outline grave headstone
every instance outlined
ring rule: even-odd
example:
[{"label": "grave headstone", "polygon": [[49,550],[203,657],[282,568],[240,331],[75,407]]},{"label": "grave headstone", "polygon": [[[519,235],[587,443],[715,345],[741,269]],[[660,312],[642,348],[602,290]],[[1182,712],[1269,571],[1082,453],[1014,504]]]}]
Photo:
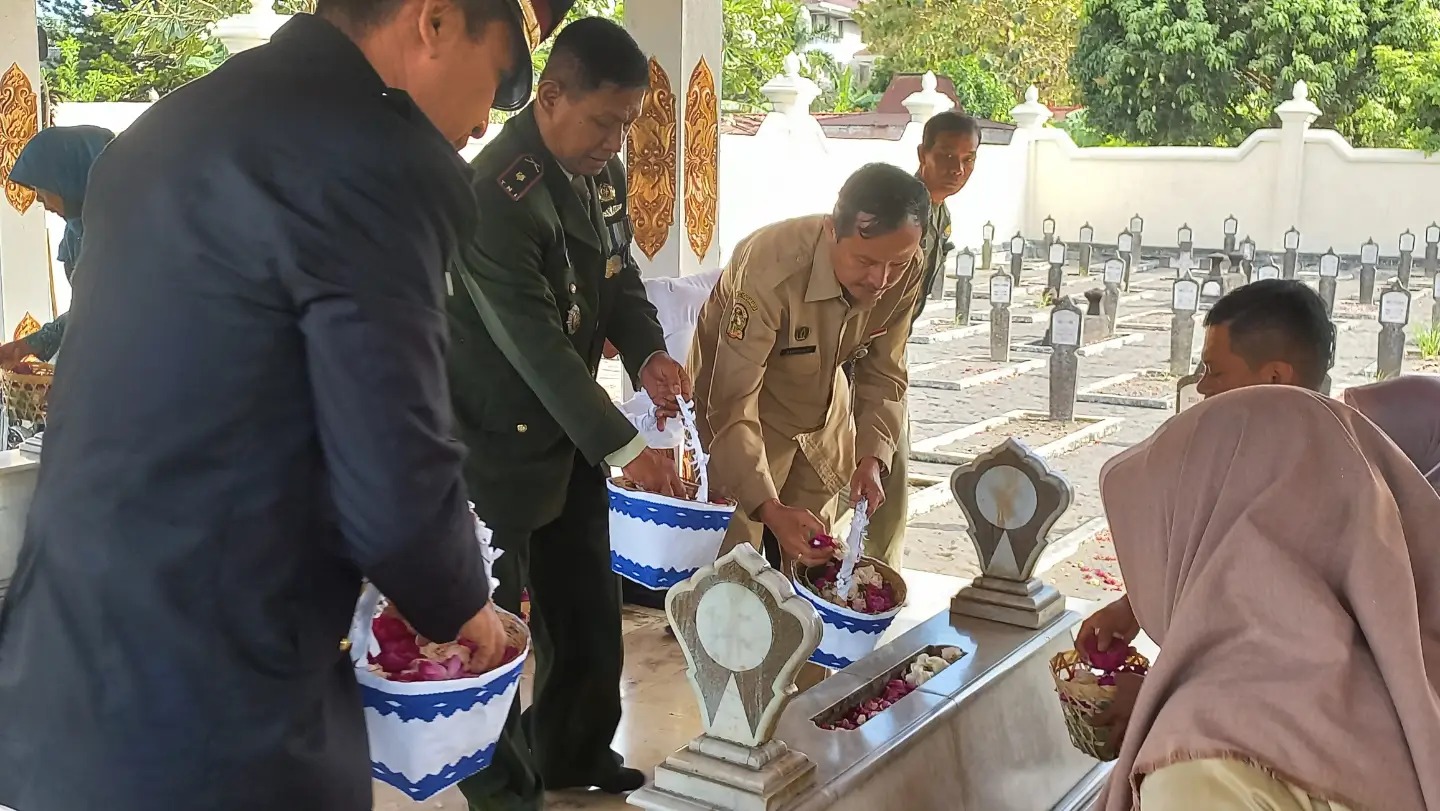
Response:
[{"label": "grave headstone", "polygon": [[1026,244],[1023,237],[1018,233],[1010,240],[1010,273],[1015,287],[1020,287],[1023,269],[1024,252]]},{"label": "grave headstone", "polygon": [[979,268],[984,273],[988,273],[992,267],[995,230],[993,223],[987,222],[982,229],[982,243],[981,256]]},{"label": "grave headstone", "polygon": [[951,476],[951,491],[966,516],[968,532],[978,554],[982,574],[953,598],[951,612],[1034,629],[1042,628],[1064,612],[1064,600],[1056,590],[1032,575],[1049,540],[1049,531],[1074,499],[1070,483],[1046,464],[1045,460],[1020,441],[1009,437],[1000,445],[959,466]]},{"label": "grave headstone", "polygon": [[1407,229],[1399,238],[1399,260],[1397,275],[1402,285],[1409,286],[1416,240],[1414,234]]},{"label": "grave headstone", "polygon": [[1256,257],[1256,243],[1248,236],[1240,243],[1240,252],[1238,264],[1241,272],[1246,276],[1247,280],[1253,279],[1255,271]]},{"label": "grave headstone", "polygon": [[1125,263],[1122,276],[1122,286],[1129,275],[1129,264],[1134,253],[1134,246],[1135,242],[1134,235],[1127,230],[1122,232],[1117,236],[1116,249],[1117,256]]},{"label": "grave headstone", "polygon": [[1177,232],[1177,245],[1179,250],[1182,255],[1193,252],[1193,231],[1187,223],[1182,225]]},{"label": "grave headstone", "polygon": [[954,324],[963,327],[969,324],[972,306],[973,290],[973,282],[976,266],[976,257],[968,247],[956,255],[955,273],[956,279],[956,292]]},{"label": "grave headstone", "polygon": [[1004,271],[998,271],[989,277],[989,289],[991,310],[990,319],[990,359],[995,362],[1008,362],[1010,355],[1010,307],[1014,284],[1013,278]]},{"label": "grave headstone", "polygon": [[1049,364],[1049,419],[1057,421],[1072,421],[1074,416],[1078,371],[1077,350],[1081,344],[1083,314],[1069,296],[1060,298],[1052,309],[1050,316],[1051,354]]},{"label": "grave headstone", "polygon": [[1081,276],[1089,275],[1094,241],[1094,228],[1087,222],[1079,231],[1079,272]]},{"label": "grave headstone", "polygon": [[1301,235],[1297,228],[1291,227],[1284,236],[1284,244],[1285,250],[1283,262],[1283,278],[1289,280],[1296,277],[1299,250]]},{"label": "grave headstone", "polygon": [[1177,259],[1176,270],[1176,278],[1183,274],[1193,272],[1197,266],[1194,258],[1193,251],[1181,251]]},{"label": "grave headstone", "polygon": [[1208,311],[1225,293],[1224,275],[1218,267],[1212,266],[1211,270],[1200,283],[1199,304],[1199,311]]},{"label": "grave headstone", "polygon": [[1281,278],[1282,272],[1281,268],[1275,266],[1274,264],[1266,263],[1257,269],[1255,278],[1258,280],[1277,279]]},{"label": "grave headstone", "polygon": [[1411,296],[1407,286],[1397,278],[1392,280],[1380,296],[1380,305],[1378,309],[1378,319],[1381,325],[1377,343],[1377,356],[1376,375],[1378,379],[1387,379],[1401,374],[1405,349],[1405,328],[1409,320]]},{"label": "grave headstone", "polygon": [[1177,380],[1175,405],[1177,413],[1201,401],[1203,398],[1198,391],[1198,385],[1203,376],[1203,368],[1198,368],[1193,372]]},{"label": "grave headstone", "polygon": [[1144,220],[1136,213],[1130,220],[1128,229],[1133,237],[1131,248],[1126,264],[1123,285],[1125,291],[1129,292],[1131,273],[1139,271],[1139,265],[1142,255],[1142,247]]},{"label": "grave headstone", "polygon": [[1432,308],[1431,329],[1440,329],[1440,275],[1433,275],[1431,279]]},{"label": "grave headstone", "polygon": [[1117,259],[1111,259],[1106,262],[1103,279],[1103,288],[1102,311],[1104,315],[1106,335],[1113,335],[1118,315],[1118,303],[1125,274],[1125,264]]},{"label": "grave headstone", "polygon": [[1236,243],[1238,232],[1238,221],[1232,213],[1224,222],[1223,227],[1224,240],[1222,248],[1223,252],[1227,255],[1234,253],[1236,247]]},{"label": "grave headstone", "polygon": [[1333,315],[1340,263],[1339,256],[1334,253],[1333,248],[1329,248],[1320,258],[1319,265],[1319,279],[1318,288],[1320,296],[1325,304],[1327,315]]},{"label": "grave headstone", "polygon": [[1049,274],[1047,281],[1047,290],[1051,292],[1053,298],[1058,299],[1062,291],[1064,279],[1064,265],[1066,257],[1067,247],[1065,243],[1054,239],[1048,247]]},{"label": "grave headstone", "polygon": [[776,723],[796,691],[794,678],[821,640],[821,620],[809,602],[795,593],[789,579],[766,564],[764,559],[750,544],[742,544],[668,592],[665,611],[688,664],[686,675],[699,705],[702,734],[656,767],[654,781],[629,797],[630,804],[649,809],[697,808],[700,797],[712,807],[774,811],[815,782],[815,764],[774,737]]},{"label": "grave headstone", "polygon": [[1199,308],[1200,292],[1200,284],[1186,271],[1181,277],[1172,284],[1172,319],[1169,364],[1170,374],[1178,377],[1187,373],[1191,368],[1195,327],[1195,315]]},{"label": "grave headstone", "polygon": [[1053,217],[1047,216],[1042,223],[1042,250],[1046,256],[1050,256],[1050,247],[1054,242],[1056,238],[1056,222]]},{"label": "grave headstone", "polygon": [[1426,243],[1425,247],[1424,268],[1427,275],[1433,280],[1440,272],[1440,224],[1433,223],[1427,227],[1425,234]]},{"label": "grave headstone", "polygon": [[1083,293],[1087,303],[1082,331],[1082,345],[1087,345],[1109,337],[1106,331],[1106,321],[1104,317],[1102,301],[1103,293],[1102,289],[1091,289]]},{"label": "grave headstone", "polygon": [[1360,283],[1359,300],[1362,305],[1371,305],[1374,301],[1376,270],[1379,258],[1379,246],[1371,239],[1361,246],[1359,279]]}]

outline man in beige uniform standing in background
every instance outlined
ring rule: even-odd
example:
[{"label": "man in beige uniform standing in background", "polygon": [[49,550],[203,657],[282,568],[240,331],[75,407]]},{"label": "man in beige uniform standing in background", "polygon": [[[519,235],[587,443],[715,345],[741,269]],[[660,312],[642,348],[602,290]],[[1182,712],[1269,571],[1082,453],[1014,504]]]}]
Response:
[{"label": "man in beige uniform standing in background", "polygon": [[[699,414],[699,430],[710,453],[710,485],[739,502],[722,551],[744,542],[763,548],[774,566],[796,559],[809,566],[826,560],[831,550],[811,548],[810,539],[827,532],[842,507],[838,497],[847,493],[849,506],[866,497],[872,511],[885,501],[881,478],[892,463],[904,415],[902,406],[907,383],[904,354],[921,280],[920,242],[930,205],[927,188],[914,176],[889,164],[870,164],[857,171],[844,184],[832,215],[813,215],[769,225],[741,241],[700,314],[689,362]],[[854,384],[848,383],[841,365],[854,360]]]}]

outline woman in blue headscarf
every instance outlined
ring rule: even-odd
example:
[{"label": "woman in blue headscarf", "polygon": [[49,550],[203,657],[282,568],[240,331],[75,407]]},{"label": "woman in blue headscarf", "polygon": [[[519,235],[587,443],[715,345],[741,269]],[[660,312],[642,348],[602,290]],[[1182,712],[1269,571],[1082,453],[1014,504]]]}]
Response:
[{"label": "woman in blue headscarf", "polygon": [[[79,257],[83,235],[82,211],[90,170],[98,155],[116,135],[110,130],[95,126],[50,127],[40,131],[26,143],[8,177],[14,183],[34,190],[38,199],[46,210],[65,219],[66,227],[57,255],[69,280]],[[0,346],[0,367],[9,368],[31,354],[48,361],[59,350],[67,316],[63,314],[39,331],[21,340]]]}]

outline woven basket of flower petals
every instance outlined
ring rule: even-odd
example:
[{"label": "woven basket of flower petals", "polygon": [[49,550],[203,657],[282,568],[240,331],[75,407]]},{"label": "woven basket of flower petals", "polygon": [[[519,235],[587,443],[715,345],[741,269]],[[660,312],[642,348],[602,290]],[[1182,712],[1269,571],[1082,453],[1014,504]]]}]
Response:
[{"label": "woven basket of flower petals", "polygon": [[54,378],[55,367],[47,363],[33,361],[21,363],[9,370],[5,371],[0,379],[0,390],[3,394],[4,405],[7,413],[12,420],[34,423],[44,423],[49,391]]},{"label": "woven basket of flower petals", "polygon": [[1118,756],[1118,750],[1111,740],[1109,728],[1095,726],[1090,720],[1110,705],[1116,696],[1115,675],[1123,672],[1143,675],[1148,670],[1149,660],[1131,649],[1116,648],[1118,663],[1102,668],[1093,667],[1084,660],[1078,651],[1068,650],[1056,655],[1049,661],[1067,730],[1073,746],[1083,753],[1102,761],[1114,761]]}]

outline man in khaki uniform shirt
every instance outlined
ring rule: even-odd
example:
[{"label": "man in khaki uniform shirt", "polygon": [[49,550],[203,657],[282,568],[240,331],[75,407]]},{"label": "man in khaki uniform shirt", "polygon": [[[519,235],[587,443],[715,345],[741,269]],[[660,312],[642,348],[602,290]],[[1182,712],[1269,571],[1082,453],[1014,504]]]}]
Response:
[{"label": "man in khaki uniform shirt", "polygon": [[[864,496],[873,510],[885,501],[880,479],[891,464],[904,415],[902,405],[907,384],[904,355],[921,279],[920,241],[930,207],[928,191],[916,177],[889,164],[871,164],[854,173],[841,191],[834,213],[793,219],[762,228],[741,243],[701,312],[689,362],[700,412],[699,429],[710,454],[711,487],[736,499],[740,505],[727,535],[724,551],[744,541],[762,547],[762,536],[772,536],[777,544],[763,544],[774,563],[798,558],[807,565],[825,561],[830,551],[811,549],[810,539],[828,531],[840,508],[839,495],[848,494],[851,505]],[[841,365],[854,360],[854,380],[848,382]]]}]

